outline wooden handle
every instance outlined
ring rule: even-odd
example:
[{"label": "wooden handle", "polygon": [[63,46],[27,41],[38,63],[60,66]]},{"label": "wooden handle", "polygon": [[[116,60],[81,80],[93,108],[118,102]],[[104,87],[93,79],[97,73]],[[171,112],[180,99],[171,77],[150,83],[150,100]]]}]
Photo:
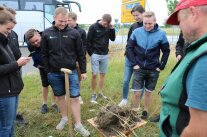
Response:
[{"label": "wooden handle", "polygon": [[67,74],[71,74],[73,72],[69,69],[65,68],[61,68],[61,71]]}]

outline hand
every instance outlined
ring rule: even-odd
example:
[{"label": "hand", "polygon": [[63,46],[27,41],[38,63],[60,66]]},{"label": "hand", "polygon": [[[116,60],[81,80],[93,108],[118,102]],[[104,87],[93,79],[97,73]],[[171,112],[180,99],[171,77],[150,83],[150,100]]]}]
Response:
[{"label": "hand", "polygon": [[31,57],[20,57],[17,61],[18,66],[23,66],[27,64],[31,59]]},{"label": "hand", "polygon": [[179,55],[176,57],[176,61],[178,62],[182,57],[183,56]]},{"label": "hand", "polygon": [[132,68],[134,69],[138,69],[141,68],[137,65],[136,65]]},{"label": "hand", "polygon": [[84,80],[86,80],[87,76],[86,73],[82,73],[84,74],[81,74],[81,81]]},{"label": "hand", "polygon": [[108,27],[108,28],[113,29],[114,27],[114,25],[113,24],[109,24]]},{"label": "hand", "polygon": [[39,65],[38,64],[37,68],[45,68],[43,66]]},{"label": "hand", "polygon": [[160,72],[161,70],[158,68],[156,68],[156,71]]}]

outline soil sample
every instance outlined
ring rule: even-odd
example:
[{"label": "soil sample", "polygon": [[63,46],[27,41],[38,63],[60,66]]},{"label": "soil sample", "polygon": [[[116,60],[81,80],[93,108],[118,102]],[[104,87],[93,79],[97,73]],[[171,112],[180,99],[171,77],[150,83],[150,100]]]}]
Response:
[{"label": "soil sample", "polygon": [[109,136],[119,134],[120,131],[125,131],[129,130],[134,127],[137,123],[141,121],[139,117],[141,116],[137,113],[139,112],[134,111],[129,107],[121,107],[114,105],[107,105],[109,106],[102,107],[99,113],[98,114],[96,121],[95,121],[98,126],[98,128],[103,130],[104,133],[105,131],[105,135]]}]

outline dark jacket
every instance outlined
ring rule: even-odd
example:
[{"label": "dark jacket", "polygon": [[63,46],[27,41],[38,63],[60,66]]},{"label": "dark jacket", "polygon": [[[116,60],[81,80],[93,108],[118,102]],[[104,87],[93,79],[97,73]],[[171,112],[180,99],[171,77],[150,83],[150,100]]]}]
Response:
[{"label": "dark jacket", "polygon": [[41,50],[43,61],[44,67],[47,72],[50,72],[59,73],[61,68],[67,68],[72,70],[76,69],[76,61],[78,61],[80,68],[81,73],[86,73],[86,58],[84,54],[80,35],[78,31],[74,29],[67,27],[66,27],[62,30],[58,30],[58,28],[54,26],[53,26],[43,31],[41,43]]},{"label": "dark jacket", "polygon": [[15,96],[19,94],[23,88],[23,82],[20,74],[18,65],[12,52],[9,45],[8,44],[8,40],[4,35],[0,33],[0,97],[4,97]]},{"label": "dark jacket", "polygon": [[[138,65],[140,68],[150,70],[154,70],[157,68],[161,69],[160,70],[164,69],[168,59],[170,51],[169,47],[169,43],[166,36],[166,33],[160,29],[158,25],[156,24],[153,30],[149,31],[146,31],[144,27],[141,27],[134,30],[127,44],[128,44],[127,49],[128,56],[127,56],[132,65],[133,66]],[[160,62],[159,58],[160,60],[160,50],[161,50],[163,54]]]},{"label": "dark jacket", "polygon": [[103,55],[107,55],[109,50],[108,48],[109,44],[109,38],[112,41],[114,41],[116,36],[115,35],[115,29],[111,29],[103,27],[102,25],[97,22],[101,21],[99,19],[98,21],[90,26],[89,29],[87,36],[87,51],[90,56],[94,53],[96,54]]},{"label": "dark jacket", "polygon": [[14,55],[16,60],[18,60],[21,56],[22,55],[20,49],[19,48],[18,35],[16,34],[17,33],[12,30],[10,34],[8,36],[8,41],[9,39],[8,44],[9,45]]},{"label": "dark jacket", "polygon": [[181,32],[179,36],[179,38],[176,45],[176,53],[175,53],[177,58],[178,55],[181,55],[183,57],[185,54],[186,47],[190,45],[184,41],[186,40],[184,40],[182,32]]},{"label": "dark jacket", "polygon": [[81,37],[82,44],[83,46],[84,54],[86,55],[87,46],[86,35],[86,31],[78,26],[78,24],[75,24],[77,25],[73,28],[76,29],[78,31]]},{"label": "dark jacket", "polygon": [[[128,34],[127,41],[128,41],[132,33],[135,29],[143,26],[143,22],[137,22],[133,23],[130,27]],[[127,52],[125,49],[125,53],[124,56],[125,54],[128,58]],[[127,44],[126,47],[127,49]]]},{"label": "dark jacket", "polygon": [[[32,52],[32,58],[34,63],[33,66],[36,67],[40,66],[43,67],[43,64],[41,52],[41,48],[39,47],[35,47],[31,45],[28,41],[26,41],[28,48],[28,49],[30,52],[31,54]],[[42,32],[40,32],[39,33],[42,37]]]}]

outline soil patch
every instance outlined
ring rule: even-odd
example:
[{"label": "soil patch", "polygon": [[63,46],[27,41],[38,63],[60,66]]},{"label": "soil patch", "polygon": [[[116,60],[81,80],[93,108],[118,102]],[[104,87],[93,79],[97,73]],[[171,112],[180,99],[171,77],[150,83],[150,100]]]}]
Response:
[{"label": "soil patch", "polygon": [[103,129],[102,130],[107,137],[110,136],[120,134],[120,131],[127,131],[133,128],[137,123],[141,121],[139,117],[141,116],[135,111],[134,111],[129,107],[124,107],[122,108],[118,106],[114,105],[107,105],[109,106],[102,107],[99,113],[98,114],[96,121],[95,121],[98,126],[99,129]]}]

